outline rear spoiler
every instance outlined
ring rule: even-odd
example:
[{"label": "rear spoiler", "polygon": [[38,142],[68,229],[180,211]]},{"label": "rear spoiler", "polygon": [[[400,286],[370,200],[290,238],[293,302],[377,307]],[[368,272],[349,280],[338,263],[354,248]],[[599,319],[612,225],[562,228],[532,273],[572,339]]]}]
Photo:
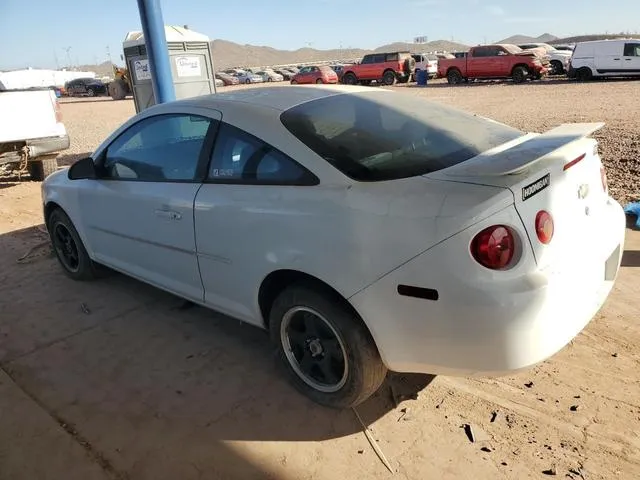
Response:
[{"label": "rear spoiler", "polygon": [[523,142],[521,137],[515,141],[519,143],[510,142],[485,152],[467,161],[441,172],[448,176],[499,176],[510,175],[518,173],[549,155],[571,143],[586,137],[599,130],[606,124],[602,123],[573,123],[571,124],[563,124],[542,134],[530,134]]}]

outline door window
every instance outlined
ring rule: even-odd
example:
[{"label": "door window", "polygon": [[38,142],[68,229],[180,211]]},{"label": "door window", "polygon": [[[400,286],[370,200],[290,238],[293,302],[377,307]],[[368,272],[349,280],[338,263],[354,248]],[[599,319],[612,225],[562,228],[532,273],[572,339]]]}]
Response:
[{"label": "door window", "polygon": [[302,166],[278,150],[250,134],[228,124],[223,123],[218,134],[209,171],[208,179],[213,182],[225,183],[295,185],[314,185],[318,183],[317,178]]},{"label": "door window", "polygon": [[626,43],[624,47],[624,56],[631,56],[640,57],[640,44],[632,43]]},{"label": "door window", "polygon": [[116,139],[107,149],[100,171],[101,178],[110,179],[162,182],[183,181],[194,181],[197,167],[205,137],[213,120],[200,116],[181,114],[170,114],[149,117],[133,125]]}]

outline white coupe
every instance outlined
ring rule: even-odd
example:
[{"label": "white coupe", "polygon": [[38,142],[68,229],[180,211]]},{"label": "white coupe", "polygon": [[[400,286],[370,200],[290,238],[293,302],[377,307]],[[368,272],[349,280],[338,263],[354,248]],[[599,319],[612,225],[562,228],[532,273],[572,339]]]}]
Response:
[{"label": "white coupe", "polygon": [[74,279],[91,279],[109,267],[189,300],[268,330],[295,385],[315,402],[338,408],[355,406],[377,391],[388,370],[462,376],[503,374],[535,365],[558,352],[586,326],[607,298],[617,275],[623,250],[625,219],[621,206],[608,195],[606,178],[595,140],[588,137],[603,124],[567,124],[536,135],[401,92],[347,86],[253,88],[156,105],[134,116],[109,136],[92,155],[46,178],[42,191],[46,224],[63,271]]}]

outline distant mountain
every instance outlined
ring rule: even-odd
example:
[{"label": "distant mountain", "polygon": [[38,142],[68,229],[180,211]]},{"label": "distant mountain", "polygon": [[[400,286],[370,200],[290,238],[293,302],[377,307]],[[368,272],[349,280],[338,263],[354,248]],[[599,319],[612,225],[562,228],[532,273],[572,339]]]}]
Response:
[{"label": "distant mountain", "polygon": [[237,67],[266,66],[270,65],[291,64],[327,60],[359,58],[370,51],[359,49],[348,49],[318,50],[310,48],[303,48],[295,50],[279,50],[265,46],[243,45],[220,39],[211,41],[214,65],[216,70]]},{"label": "distant mountain", "polygon": [[512,44],[537,43],[549,43],[554,41],[558,39],[558,37],[547,33],[545,33],[537,37],[533,37],[519,34],[512,36],[495,43],[504,44]]},{"label": "distant mountain", "polygon": [[377,52],[408,51],[415,53],[440,52],[442,51],[451,52],[464,51],[468,51],[470,47],[466,45],[459,43],[443,40],[437,40],[421,44],[398,42],[381,46],[374,50]]},{"label": "distant mountain", "polygon": [[629,33],[621,33],[619,34],[611,34],[589,35],[575,36],[571,37],[559,38],[548,43],[557,45],[562,44],[571,44],[580,42],[600,40],[623,38],[631,38],[640,39],[640,34],[636,33],[635,34]]},{"label": "distant mountain", "polygon": [[441,40],[434,41],[423,44],[395,43],[382,46],[374,50],[350,49],[319,50],[310,48],[304,48],[292,51],[280,50],[265,46],[243,45],[223,40],[213,40],[212,47],[215,68],[219,70],[234,67],[244,67],[292,64],[308,62],[334,60],[351,61],[360,58],[366,54],[374,52],[403,51],[410,51],[414,53],[436,51],[467,51],[470,47],[458,43]]}]

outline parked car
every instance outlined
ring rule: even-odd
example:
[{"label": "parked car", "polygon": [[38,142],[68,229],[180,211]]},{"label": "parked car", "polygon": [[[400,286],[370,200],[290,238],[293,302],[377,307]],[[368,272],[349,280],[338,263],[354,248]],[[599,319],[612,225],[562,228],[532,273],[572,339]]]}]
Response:
[{"label": "parked car", "polygon": [[57,158],[59,154],[70,147],[70,139],[65,127],[55,91],[49,88],[7,89],[0,82],[0,170],[13,172],[19,176],[28,173],[32,181],[40,181],[57,170]]},{"label": "parked car", "polygon": [[554,45],[554,46],[557,50],[573,52],[575,46],[573,45]]},{"label": "parked car", "polygon": [[530,78],[539,79],[546,74],[548,70],[543,61],[535,52],[521,49],[515,45],[505,44],[497,44],[472,47],[465,58],[445,59],[439,61],[439,76],[448,78],[448,84],[458,84],[470,79],[512,78],[515,83],[521,83]]},{"label": "parked car", "polygon": [[66,82],[65,86],[65,90],[68,96],[83,96],[85,95],[91,97],[102,95],[107,95],[107,86],[101,80],[93,78],[79,78]]},{"label": "parked car", "polygon": [[223,81],[220,79],[216,77],[214,78],[215,86],[218,87],[223,87],[225,85]]},{"label": "parked car", "polygon": [[257,83],[261,83],[264,81],[262,76],[253,73],[245,70],[239,69],[231,69],[224,72],[234,76],[238,78],[240,84],[244,84]]},{"label": "parked car", "polygon": [[291,84],[333,84],[338,83],[338,76],[335,71],[328,66],[324,65],[318,66],[310,66],[304,67],[295,75],[291,79]]},{"label": "parked car", "polygon": [[233,85],[237,85],[241,82],[240,81],[238,77],[233,75],[226,72],[219,72],[215,74],[215,78],[220,79],[226,86]]},{"label": "parked car", "polygon": [[274,71],[269,69],[264,69],[266,70],[260,70],[254,73],[257,73],[255,74],[261,76],[264,82],[280,82],[284,80],[284,76]]},{"label": "parked car", "polygon": [[280,68],[273,71],[283,76],[283,79],[288,81],[292,80],[290,79],[296,74],[291,71],[284,69]]},{"label": "parked car", "polygon": [[571,51],[567,51],[559,50],[549,44],[543,43],[531,43],[527,44],[518,45],[522,50],[538,50],[542,52],[542,54],[547,56],[550,64],[551,69],[549,73],[553,75],[560,75],[564,74],[568,71],[569,63],[572,53]]},{"label": "parked car", "polygon": [[393,85],[396,81],[400,83],[407,83],[414,71],[415,67],[415,61],[409,52],[393,52],[389,53],[377,53],[365,55],[359,64],[346,65],[344,68],[344,73],[342,77],[342,82],[350,85],[360,84],[367,85],[374,81],[388,85]]},{"label": "parked car", "polygon": [[428,72],[428,77],[433,78],[437,77],[438,73],[438,58],[436,55],[422,54],[411,54],[416,63],[414,70],[414,74],[417,74],[418,71],[425,70]]},{"label": "parked car", "polygon": [[204,306],[268,330],[293,385],[316,402],[333,407],[352,407],[364,401],[380,387],[388,370],[449,375],[500,375],[535,365],[558,352],[588,324],[612,290],[624,249],[625,216],[619,204],[608,195],[604,169],[592,134],[604,124],[569,124],[541,134],[526,132],[425,99],[393,91],[336,85],[313,88],[293,86],[243,90],[160,104],[136,114],[108,136],[92,155],[49,177],[42,188],[45,223],[62,270],[74,280],[94,279],[106,266]]},{"label": "parked car", "polygon": [[581,42],[576,45],[572,55],[568,74],[569,78],[576,78],[581,81],[587,81],[597,77],[640,77],[640,39],[621,39],[619,40],[605,40]]}]

